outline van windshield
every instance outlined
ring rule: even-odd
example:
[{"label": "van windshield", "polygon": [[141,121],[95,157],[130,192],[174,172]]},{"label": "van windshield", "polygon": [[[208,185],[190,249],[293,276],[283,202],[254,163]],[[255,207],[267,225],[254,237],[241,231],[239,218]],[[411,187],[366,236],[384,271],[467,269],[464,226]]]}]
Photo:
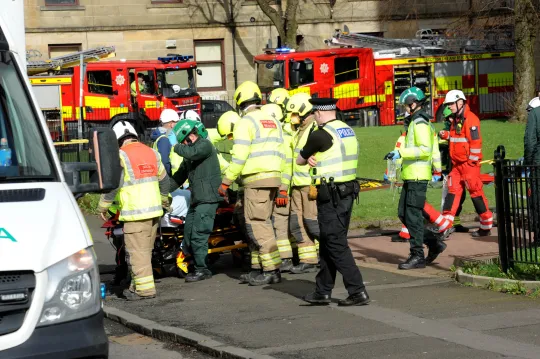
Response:
[{"label": "van windshield", "polygon": [[0,51],[0,183],[48,180],[53,181],[58,180],[53,166],[44,134],[38,122],[39,118],[33,110],[28,94],[23,86],[23,77],[19,76],[12,54],[7,51]]}]

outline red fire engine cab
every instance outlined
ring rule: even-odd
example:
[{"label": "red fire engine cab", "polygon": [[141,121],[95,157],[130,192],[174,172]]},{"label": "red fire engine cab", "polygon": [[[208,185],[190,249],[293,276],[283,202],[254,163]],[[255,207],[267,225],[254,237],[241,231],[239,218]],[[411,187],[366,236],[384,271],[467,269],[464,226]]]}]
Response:
[{"label": "red fire engine cab", "polygon": [[488,52],[479,47],[468,53],[454,53],[438,46],[425,47],[423,42],[412,40],[381,39],[366,35],[342,33],[338,30],[333,39],[326,42],[340,47],[298,52],[285,48],[272,50],[266,49],[264,54],[256,56],[254,60],[257,68],[257,82],[263,92],[268,92],[275,88],[282,87],[288,89],[290,93],[305,92],[314,97],[332,97],[338,99],[338,106],[346,119],[364,126],[393,125],[403,120],[403,111],[398,104],[399,95],[409,87],[416,86],[422,89],[430,99],[426,109],[436,120],[441,121],[443,108],[442,104],[445,94],[451,89],[460,89],[464,91],[472,110],[482,118],[502,117],[508,114],[508,103],[513,93],[513,61],[514,53],[510,51]]},{"label": "red fire engine cab", "polygon": [[[197,92],[195,80],[195,75],[201,73],[191,56],[174,55],[174,56],[161,57],[156,60],[128,60],[92,62],[86,64],[82,89],[82,103],[84,123],[101,126],[122,119],[143,124],[145,128],[155,126],[163,109],[170,108],[180,113],[187,110],[194,110],[201,114],[201,98]],[[31,76],[30,80],[37,98],[49,124],[54,123],[61,128],[70,122],[77,122],[80,117],[80,98],[81,94],[80,77],[81,66],[74,66],[69,75],[43,76]]]}]

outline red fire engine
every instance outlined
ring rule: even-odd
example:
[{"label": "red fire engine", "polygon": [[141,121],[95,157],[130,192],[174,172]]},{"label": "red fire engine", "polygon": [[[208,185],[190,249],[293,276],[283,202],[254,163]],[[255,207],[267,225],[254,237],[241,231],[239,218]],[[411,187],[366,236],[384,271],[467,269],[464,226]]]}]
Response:
[{"label": "red fire engine", "polygon": [[[101,125],[121,119],[125,119],[148,126],[159,119],[162,109],[171,108],[179,112],[194,110],[201,114],[201,98],[196,90],[195,75],[200,72],[191,56],[174,55],[174,56],[161,57],[156,60],[130,60],[91,62],[86,65],[82,89],[83,99],[82,105],[84,122],[96,125]],[[64,129],[66,123],[79,121],[80,115],[80,66],[73,66],[71,74],[52,76],[31,76],[30,80],[39,103],[49,123],[56,123],[57,130]]]},{"label": "red fire engine", "polygon": [[284,87],[292,93],[305,92],[312,96],[338,98],[338,106],[348,121],[360,121],[360,125],[393,125],[403,119],[403,112],[398,105],[399,94],[413,85],[421,88],[430,98],[427,109],[438,121],[442,120],[443,100],[446,93],[454,88],[463,90],[473,111],[483,118],[501,117],[508,115],[507,106],[513,92],[513,61],[514,53],[510,51],[486,52],[485,46],[468,42],[460,48],[468,53],[453,52],[441,39],[405,40],[385,39],[338,31],[326,43],[342,47],[308,51],[295,52],[289,49],[265,50],[265,54],[256,56],[254,60],[257,66],[257,82],[264,93],[278,87]]}]

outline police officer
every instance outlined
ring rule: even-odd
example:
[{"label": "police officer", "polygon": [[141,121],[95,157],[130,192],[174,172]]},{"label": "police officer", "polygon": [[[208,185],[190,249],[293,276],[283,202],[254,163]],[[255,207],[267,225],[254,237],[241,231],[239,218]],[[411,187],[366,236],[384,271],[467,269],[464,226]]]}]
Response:
[{"label": "police officer", "polygon": [[[407,227],[410,235],[410,254],[407,260],[399,265],[399,269],[425,268],[426,264],[423,247],[424,241],[424,226],[423,209],[426,202],[427,183],[432,179],[432,168],[433,142],[435,138],[435,132],[430,123],[430,116],[423,110],[422,106],[426,100],[424,93],[418,87],[413,87],[406,90],[400,95],[399,102],[411,115],[405,118],[406,135],[403,147],[394,150],[386,155],[385,159],[397,160],[403,158],[401,176],[404,182],[399,203],[398,215],[403,224]],[[428,244],[429,250],[427,262],[431,263],[446,247],[441,241],[433,241],[431,237]]]},{"label": "police officer", "polygon": [[218,205],[222,200],[217,191],[221,181],[221,176],[216,149],[208,140],[200,136],[196,120],[182,120],[173,128],[179,142],[174,146],[175,153],[185,158],[177,172],[173,175],[171,183],[171,193],[189,179],[191,191],[191,202],[186,218],[184,230],[184,244],[191,249],[195,264],[195,271],[186,276],[186,282],[195,282],[211,278],[212,274],[208,267],[208,239],[213,229],[216,212]]},{"label": "police officer", "polygon": [[304,147],[300,152],[296,160],[298,165],[310,164],[312,177],[318,186],[317,204],[320,233],[320,270],[316,277],[316,291],[303,297],[304,300],[312,304],[325,305],[331,302],[331,293],[335,283],[336,270],[342,274],[344,283],[349,295],[347,299],[338,301],[339,306],[366,305],[370,300],[365,288],[360,270],[356,265],[351,251],[348,245],[347,236],[354,198],[358,198],[359,190],[359,185],[356,179],[356,175],[358,156],[358,144],[354,131],[342,121],[336,119],[336,99],[324,98],[315,98],[310,100],[313,107],[315,118],[319,127],[310,134]]}]

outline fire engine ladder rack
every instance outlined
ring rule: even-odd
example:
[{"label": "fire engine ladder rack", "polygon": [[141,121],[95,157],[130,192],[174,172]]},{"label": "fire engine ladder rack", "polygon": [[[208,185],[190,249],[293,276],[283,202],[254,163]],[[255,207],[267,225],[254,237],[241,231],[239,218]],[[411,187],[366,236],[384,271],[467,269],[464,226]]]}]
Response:
[{"label": "fire engine ladder rack", "polygon": [[114,57],[115,55],[115,49],[114,45],[109,47],[100,47],[52,58],[50,60],[36,61],[27,61],[27,69],[28,75],[34,75],[45,72],[52,71],[57,71],[63,68],[67,68],[79,65],[81,56],[82,54],[84,63],[92,61],[98,61],[102,59]]},{"label": "fire engine ladder rack", "polygon": [[350,32],[346,25],[343,31],[337,29],[334,33],[332,38],[324,41],[328,46],[332,46],[370,48],[374,50],[376,57],[389,56],[402,57],[416,55],[439,55],[461,53],[476,53],[494,51],[513,51],[513,41],[478,40],[461,38],[449,38],[442,35],[433,34],[430,29],[425,29],[419,30],[416,34],[417,39],[397,39],[381,38],[373,36]]}]

